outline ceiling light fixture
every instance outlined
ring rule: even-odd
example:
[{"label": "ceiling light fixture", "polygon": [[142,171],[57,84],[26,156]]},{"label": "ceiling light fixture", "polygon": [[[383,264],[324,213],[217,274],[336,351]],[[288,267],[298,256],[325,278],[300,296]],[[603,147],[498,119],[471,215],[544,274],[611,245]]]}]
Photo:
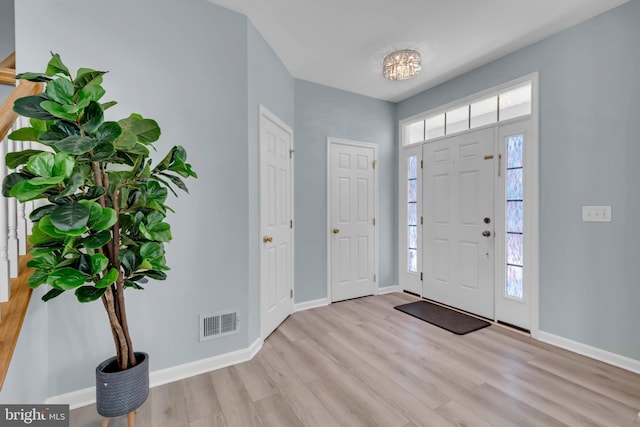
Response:
[{"label": "ceiling light fixture", "polygon": [[409,79],[420,73],[421,69],[421,54],[417,50],[405,49],[392,52],[386,56],[383,61],[383,76],[389,80],[404,80]]}]

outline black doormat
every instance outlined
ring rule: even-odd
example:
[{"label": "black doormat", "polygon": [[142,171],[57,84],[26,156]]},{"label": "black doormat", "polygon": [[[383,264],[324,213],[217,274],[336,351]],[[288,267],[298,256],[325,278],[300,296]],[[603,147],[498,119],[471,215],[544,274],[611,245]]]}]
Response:
[{"label": "black doormat", "polygon": [[405,304],[394,307],[394,308],[427,322],[459,335],[463,335],[480,329],[489,326],[490,323],[468,315],[425,301],[419,301],[411,303]]}]

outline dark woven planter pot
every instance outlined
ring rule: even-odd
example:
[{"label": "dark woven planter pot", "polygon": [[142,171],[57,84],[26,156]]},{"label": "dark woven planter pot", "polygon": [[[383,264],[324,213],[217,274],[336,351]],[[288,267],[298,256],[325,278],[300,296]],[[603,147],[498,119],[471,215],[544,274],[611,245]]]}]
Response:
[{"label": "dark woven planter pot", "polygon": [[96,369],[96,404],[98,414],[104,417],[115,417],[125,415],[139,408],[147,399],[149,392],[149,355],[142,352],[135,352],[137,365],[124,371],[118,371],[117,358],[113,357],[99,364]]}]

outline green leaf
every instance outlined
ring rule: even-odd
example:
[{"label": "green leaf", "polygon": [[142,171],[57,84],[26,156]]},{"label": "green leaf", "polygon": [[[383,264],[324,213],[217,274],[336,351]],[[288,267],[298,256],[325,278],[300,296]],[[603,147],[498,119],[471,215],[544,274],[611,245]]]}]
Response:
[{"label": "green leaf", "polygon": [[56,118],[57,118],[73,122],[76,120],[78,111],[75,105],[73,106],[60,104],[56,102],[45,100],[40,103],[40,106],[46,111]]},{"label": "green leaf", "polygon": [[161,244],[154,242],[147,242],[142,244],[140,248],[140,253],[141,257],[149,260],[153,260],[164,256],[164,251]]},{"label": "green leaf", "polygon": [[80,130],[73,124],[58,121],[50,125],[50,131],[63,134],[66,136],[73,136],[75,135],[80,136],[81,134]]},{"label": "green leaf", "polygon": [[52,176],[61,176],[68,179],[71,175],[75,166],[75,161],[72,156],[71,156],[66,153],[61,152],[55,154],[54,161],[52,171]]},{"label": "green leaf", "polygon": [[116,101],[110,101],[101,104],[104,111],[105,111],[110,108],[118,104],[117,103]]},{"label": "green leaf", "polygon": [[42,152],[31,157],[26,164],[25,169],[26,170],[38,176],[45,177],[50,177],[54,175],[52,173],[54,165],[54,154],[49,152]]},{"label": "green leaf", "polygon": [[36,177],[29,180],[28,182],[34,186],[45,186],[45,188],[49,188],[58,184],[64,181],[64,176],[52,177]]},{"label": "green leaf", "polygon": [[47,82],[51,80],[51,78],[42,73],[24,72],[26,73],[20,73],[16,75],[16,79],[23,80],[25,80],[35,82]]},{"label": "green leaf", "polygon": [[154,142],[160,138],[161,131],[156,121],[152,119],[145,119],[141,116],[133,113],[130,117],[120,120],[119,123],[123,129],[123,132],[127,132],[135,135],[136,139],[141,142],[146,144]]},{"label": "green leaf", "polygon": [[41,132],[34,128],[30,127],[26,127],[17,130],[8,135],[8,139],[19,141],[38,141],[40,136]]},{"label": "green leaf", "polygon": [[91,69],[85,68],[78,69],[76,77],[74,81],[76,88],[80,89],[84,88],[89,85],[96,86],[101,85],[103,81],[102,76],[107,73],[103,71],[98,71]]},{"label": "green leaf", "polygon": [[157,280],[166,280],[167,276],[164,272],[160,271],[149,270],[144,272],[145,275],[150,278]]},{"label": "green leaf", "polygon": [[13,152],[7,153],[6,158],[6,164],[9,169],[14,169],[23,164],[27,163],[30,157],[44,152],[40,150],[29,150],[25,150],[17,152]]},{"label": "green leaf", "polygon": [[104,113],[100,104],[95,101],[91,101],[85,109],[83,114],[80,120],[81,126],[84,131],[88,133],[93,133],[99,128],[103,121]]},{"label": "green leaf", "polygon": [[55,227],[51,222],[50,216],[44,216],[39,222],[39,227],[41,231],[47,234],[52,237],[60,239],[64,239],[67,235],[66,233],[62,232]]},{"label": "green leaf", "polygon": [[113,144],[118,138],[122,133],[122,129],[117,122],[108,121],[103,123],[97,130],[95,134],[95,139],[101,143]]},{"label": "green leaf", "polygon": [[63,74],[70,77],[70,73],[68,69],[64,64],[61,59],[59,54],[53,54],[52,52],[52,57],[47,66],[46,72],[45,72],[47,76],[54,76],[57,74]]},{"label": "green leaf", "polygon": [[30,121],[31,127],[35,128],[37,130],[41,133],[43,133],[47,131],[48,122],[36,119],[31,118]]},{"label": "green leaf", "polygon": [[86,226],[90,215],[90,209],[79,203],[70,203],[65,205],[59,206],[51,212],[51,223],[59,230],[65,232],[80,229]]},{"label": "green leaf", "polygon": [[108,265],[109,261],[105,255],[101,254],[95,254],[90,256],[91,272],[92,275],[96,275],[102,273]]},{"label": "green leaf", "polygon": [[123,284],[124,288],[132,288],[138,290],[144,290],[144,288],[135,282],[131,280],[125,280]]},{"label": "green leaf", "polygon": [[99,289],[93,286],[83,286],[75,290],[75,294],[79,302],[84,303],[91,302],[96,300],[100,298],[106,292],[106,288],[102,289]]},{"label": "green leaf", "polygon": [[52,186],[48,184],[40,185],[34,185],[28,181],[22,181],[15,184],[11,189],[9,193],[10,196],[15,198],[22,202],[33,200],[44,197],[43,194],[45,192]]},{"label": "green leaf", "polygon": [[10,197],[10,192],[13,187],[19,182],[28,181],[30,177],[22,173],[18,172],[14,172],[6,176],[3,181],[2,193],[4,197]]},{"label": "green leaf", "polygon": [[119,257],[120,261],[126,272],[130,273],[136,270],[137,266],[137,262],[135,252],[127,249],[120,252]]},{"label": "green leaf", "polygon": [[53,289],[49,290],[46,294],[41,297],[42,301],[46,302],[60,295],[65,292],[65,291],[57,289]]},{"label": "green leaf", "polygon": [[118,278],[118,270],[114,268],[111,268],[95,285],[96,288],[105,288],[115,283]]},{"label": "green leaf", "polygon": [[56,242],[61,242],[63,239],[53,237],[47,234],[40,230],[39,223],[33,224],[31,235],[29,238],[29,242],[35,247],[42,245],[45,245]]},{"label": "green leaf", "polygon": [[116,150],[114,145],[110,143],[99,143],[93,150],[91,156],[91,161],[97,162],[104,161],[110,159],[114,155]]},{"label": "green leaf", "polygon": [[94,139],[89,137],[77,136],[69,136],[64,139],[59,141],[54,144],[57,149],[66,153],[74,155],[80,155],[88,152],[94,148],[99,143]]},{"label": "green leaf", "polygon": [[42,218],[47,215],[48,215],[54,210],[57,208],[57,205],[44,205],[46,206],[42,206],[35,209],[30,213],[30,217],[29,217],[32,222],[37,222]]},{"label": "green leaf", "polygon": [[91,200],[95,200],[99,198],[104,195],[106,191],[103,187],[93,186],[86,191],[85,195],[80,198],[82,199]]},{"label": "green leaf", "polygon": [[47,96],[50,100],[60,104],[66,105],[70,105],[74,104],[74,88],[71,82],[64,78],[59,78],[52,81],[47,84],[46,91]]},{"label": "green leaf", "polygon": [[97,249],[102,247],[109,242],[112,238],[110,230],[106,230],[85,238],[82,242],[87,249]]},{"label": "green leaf", "polygon": [[57,120],[56,116],[53,115],[46,111],[40,104],[48,99],[42,95],[36,95],[34,96],[29,96],[17,99],[14,104],[13,110],[20,115],[41,120]]},{"label": "green leaf", "polygon": [[91,84],[81,89],[78,94],[78,100],[77,104],[80,108],[84,108],[88,106],[91,101],[97,101],[103,97],[105,93],[104,87],[96,84]]},{"label": "green leaf", "polygon": [[28,283],[31,288],[34,289],[47,282],[48,278],[48,271],[44,270],[36,270],[29,276],[28,281]]},{"label": "green leaf", "polygon": [[79,173],[75,173],[71,178],[67,184],[65,189],[57,196],[60,197],[65,197],[69,196],[74,195],[79,188],[84,185],[84,181],[82,177]]},{"label": "green leaf", "polygon": [[69,267],[64,267],[62,268],[56,269],[50,272],[47,281],[53,287],[62,290],[69,290],[74,289],[83,284],[88,280],[88,277],[76,269]]},{"label": "green leaf", "polygon": [[189,193],[189,191],[184,182],[181,178],[163,172],[159,174],[171,180],[171,182],[179,188],[187,193]]},{"label": "green leaf", "polygon": [[89,222],[89,226],[92,230],[97,231],[101,231],[106,230],[112,227],[116,223],[117,219],[117,215],[115,210],[107,207],[108,208],[103,208],[100,217],[95,220]]}]

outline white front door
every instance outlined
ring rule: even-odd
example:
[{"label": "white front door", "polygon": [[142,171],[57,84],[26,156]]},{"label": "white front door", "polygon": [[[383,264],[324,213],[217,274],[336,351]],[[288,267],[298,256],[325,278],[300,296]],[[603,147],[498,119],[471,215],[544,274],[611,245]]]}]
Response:
[{"label": "white front door", "polygon": [[265,109],[261,107],[260,124],[260,179],[261,257],[260,297],[261,305],[261,335],[264,340],[292,311],[293,256],[292,243],[292,221],[293,217],[292,198],[292,130]]},{"label": "white front door", "polygon": [[423,297],[490,318],[494,319],[494,198],[495,132],[494,127],[425,144],[423,155],[424,164],[423,205],[424,214]]},{"label": "white front door", "polygon": [[375,201],[376,190],[374,164],[376,157],[376,147],[370,144],[354,143],[329,138],[329,180],[330,230],[330,267],[331,301],[337,301],[374,294],[375,288]]}]

